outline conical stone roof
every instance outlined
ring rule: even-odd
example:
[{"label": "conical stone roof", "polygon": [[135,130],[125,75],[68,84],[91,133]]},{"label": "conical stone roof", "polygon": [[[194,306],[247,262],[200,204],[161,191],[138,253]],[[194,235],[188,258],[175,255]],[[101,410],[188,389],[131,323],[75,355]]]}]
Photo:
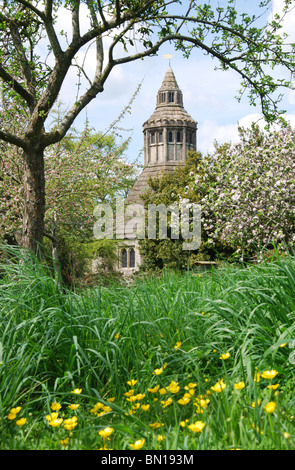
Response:
[{"label": "conical stone roof", "polygon": [[[170,123],[182,121],[180,122],[196,125],[196,122],[183,107],[183,95],[178,85],[172,68],[169,65],[160,88],[157,95],[157,104],[155,110],[148,120],[143,125],[144,128],[156,125],[160,125],[166,121],[170,121]],[[174,92],[174,100],[170,102],[167,98],[167,92]],[[161,100],[162,94],[166,92],[166,97],[165,101]]]}]

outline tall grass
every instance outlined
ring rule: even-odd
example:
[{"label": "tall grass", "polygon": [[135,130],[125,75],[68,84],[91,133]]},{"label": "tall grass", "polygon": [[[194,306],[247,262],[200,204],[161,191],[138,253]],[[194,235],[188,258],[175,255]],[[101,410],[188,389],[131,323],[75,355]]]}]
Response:
[{"label": "tall grass", "polygon": [[[295,337],[295,259],[290,257],[259,265],[241,268],[228,266],[222,269],[199,275],[191,273],[180,274],[168,272],[159,277],[139,279],[131,286],[117,284],[85,290],[61,290],[47,267],[13,250],[8,261],[2,266],[0,316],[0,414],[3,439],[0,448],[55,448],[57,440],[40,426],[52,402],[59,400],[70,403],[69,392],[75,388],[83,389],[81,399],[91,407],[98,401],[105,402],[112,395],[117,399],[111,406],[116,418],[110,413],[106,422],[95,416],[81,415],[83,433],[76,442],[77,448],[91,448],[96,446],[97,430],[107,423],[116,426],[121,436],[113,443],[120,449],[129,446],[124,436],[131,432],[136,437],[144,436],[150,448],[229,448],[236,446],[251,448],[293,448],[293,423],[291,418],[294,402],[292,395],[294,367],[290,360],[292,341]],[[153,418],[142,412],[129,414],[126,399],[127,381],[137,380],[138,392],[148,395],[147,390],[157,384],[164,389],[173,380],[184,386],[190,381],[198,384],[198,395],[210,395],[210,406],[197,416],[195,405],[191,412],[195,419],[207,420],[207,426],[201,434],[182,433],[178,423],[185,418],[187,408],[173,401],[173,406],[159,407]],[[278,373],[284,406],[281,410],[288,418],[279,431],[271,420],[273,415],[264,416],[260,408],[251,409],[251,403],[260,395],[266,404],[268,393],[257,389],[258,385],[253,379],[255,368],[260,371],[275,369]],[[12,423],[7,420],[9,409],[21,404],[31,425],[22,428],[23,435],[12,433]],[[149,420],[164,419],[167,432],[162,447],[149,441]],[[222,394],[207,391],[222,378],[227,385]],[[233,383],[243,381],[248,385],[241,393],[233,392]],[[163,373],[157,376],[154,371],[166,364]],[[287,440],[282,437],[283,428],[292,437]],[[219,359],[223,353],[231,353],[227,360]],[[154,405],[151,395],[149,405],[158,406],[163,397]],[[265,433],[261,435],[261,424],[265,427]],[[255,423],[255,431],[248,426]]]}]

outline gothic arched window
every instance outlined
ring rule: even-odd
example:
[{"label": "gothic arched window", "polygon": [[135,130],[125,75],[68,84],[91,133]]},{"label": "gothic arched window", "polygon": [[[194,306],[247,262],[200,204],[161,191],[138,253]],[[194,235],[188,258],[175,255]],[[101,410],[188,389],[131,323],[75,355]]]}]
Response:
[{"label": "gothic arched window", "polygon": [[173,142],[173,135],[172,131],[169,131],[168,136],[168,142],[171,143]]},{"label": "gothic arched window", "polygon": [[127,250],[125,249],[123,249],[121,255],[122,267],[124,268],[128,267],[127,252]]},{"label": "gothic arched window", "polygon": [[130,257],[130,267],[135,267],[135,250],[132,248],[131,248],[129,253]]},{"label": "gothic arched window", "polygon": [[179,144],[181,141],[181,132],[179,131],[177,131],[177,134],[176,139]]}]

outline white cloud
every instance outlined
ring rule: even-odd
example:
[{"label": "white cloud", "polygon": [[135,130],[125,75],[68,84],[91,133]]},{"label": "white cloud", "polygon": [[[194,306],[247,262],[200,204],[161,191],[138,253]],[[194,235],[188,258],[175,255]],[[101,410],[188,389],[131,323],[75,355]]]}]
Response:
[{"label": "white cloud", "polygon": [[[288,34],[289,36],[289,41],[294,43],[295,39],[294,17],[294,11],[295,6],[292,6],[292,11],[285,15],[282,24],[282,28],[280,31]],[[268,19],[269,21],[273,19],[274,19],[274,15],[279,14],[281,17],[282,15],[285,4],[285,0],[273,0],[273,5],[272,12],[270,15]]]}]

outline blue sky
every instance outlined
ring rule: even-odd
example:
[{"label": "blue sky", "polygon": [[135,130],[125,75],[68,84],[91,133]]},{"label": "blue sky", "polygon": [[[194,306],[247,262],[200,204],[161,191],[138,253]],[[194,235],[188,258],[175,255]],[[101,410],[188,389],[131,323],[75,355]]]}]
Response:
[{"label": "blue sky", "polygon": [[[240,80],[238,75],[232,71],[223,72],[213,69],[217,63],[200,51],[196,50],[189,59],[183,58],[181,53],[174,51],[173,45],[166,44],[160,50],[157,56],[115,67],[109,77],[104,90],[87,108],[87,115],[90,125],[99,131],[105,131],[118,116],[129,101],[138,86],[142,81],[141,89],[132,106],[132,112],[125,117],[120,123],[120,127],[130,130],[122,133],[124,137],[131,135],[132,139],[126,155],[129,160],[133,161],[140,155],[143,148],[142,124],[148,119],[155,109],[157,92],[160,87],[169,63],[163,56],[167,54],[172,54],[171,65],[178,83],[183,93],[184,107],[198,123],[198,149],[205,153],[213,149],[214,140],[221,142],[230,141],[235,142],[238,138],[237,128],[238,124],[247,126],[261,117],[259,108],[251,107],[246,96],[240,102],[235,98],[240,87]],[[295,127],[295,93],[287,89],[282,105],[288,112],[287,117]],[[293,36],[293,42],[295,42],[294,26],[295,22],[295,9],[285,23],[284,29]],[[245,8],[254,14],[257,0],[238,0],[241,10]],[[68,86],[62,92],[62,100],[66,105],[73,95],[73,88]],[[83,111],[73,125],[78,128],[82,127],[86,117],[86,111]],[[284,0],[273,0],[273,11],[279,11]],[[143,162],[143,153],[139,161]]]}]

